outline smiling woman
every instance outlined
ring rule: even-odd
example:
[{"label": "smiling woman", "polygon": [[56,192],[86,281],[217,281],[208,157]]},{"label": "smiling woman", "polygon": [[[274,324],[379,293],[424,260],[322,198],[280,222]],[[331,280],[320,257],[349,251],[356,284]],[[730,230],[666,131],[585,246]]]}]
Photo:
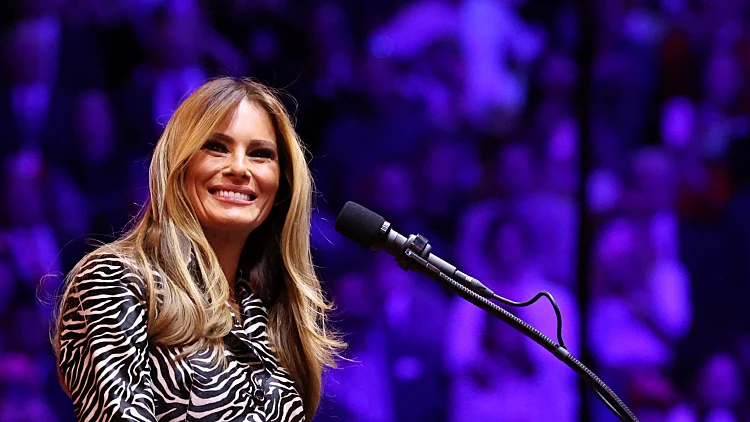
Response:
[{"label": "smiling woman", "polygon": [[222,78],[207,82],[184,101],[171,118],[153,153],[149,176],[150,200],[132,229],[117,241],[103,246],[83,258],[69,274],[56,325],[54,341],[61,381],[72,399],[79,420],[238,420],[299,421],[312,419],[320,399],[322,369],[344,345],[326,328],[326,313],[331,307],[324,299],[312,265],[309,242],[312,183],[302,145],[281,102],[270,89],[254,81]]}]

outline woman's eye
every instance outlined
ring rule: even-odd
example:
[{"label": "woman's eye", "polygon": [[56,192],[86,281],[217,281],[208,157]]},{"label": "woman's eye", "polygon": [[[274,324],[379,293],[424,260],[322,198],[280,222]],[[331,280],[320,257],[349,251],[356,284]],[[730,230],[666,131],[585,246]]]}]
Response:
[{"label": "woman's eye", "polygon": [[253,150],[248,154],[249,156],[254,158],[273,159],[276,157],[276,153],[274,150],[267,148],[259,148]]},{"label": "woman's eye", "polygon": [[208,141],[203,145],[203,149],[216,152],[226,152],[226,148],[222,143],[215,141]]}]

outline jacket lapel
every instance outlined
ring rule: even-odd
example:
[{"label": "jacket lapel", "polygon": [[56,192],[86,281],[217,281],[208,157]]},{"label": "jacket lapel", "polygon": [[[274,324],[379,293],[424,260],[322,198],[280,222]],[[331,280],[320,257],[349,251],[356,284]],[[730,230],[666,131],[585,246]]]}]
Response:
[{"label": "jacket lapel", "polygon": [[261,361],[265,367],[273,370],[277,368],[278,364],[269,342],[268,335],[268,316],[267,311],[261,299],[255,295],[244,280],[240,279],[237,284],[237,297],[240,310],[242,316],[238,316],[233,313],[234,326],[232,333],[242,341]]}]

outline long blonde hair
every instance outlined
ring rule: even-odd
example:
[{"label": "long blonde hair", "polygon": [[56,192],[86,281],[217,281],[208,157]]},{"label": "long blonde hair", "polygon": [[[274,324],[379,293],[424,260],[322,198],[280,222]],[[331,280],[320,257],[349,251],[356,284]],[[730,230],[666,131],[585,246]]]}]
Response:
[{"label": "long blonde hair", "polygon": [[[283,105],[273,90],[250,79],[236,79],[224,77],[209,81],[185,99],[172,116],[155,148],[149,170],[150,199],[131,229],[117,241],[103,246],[83,258],[68,276],[65,297],[70,289],[70,280],[90,258],[107,252],[127,258],[141,274],[148,292],[148,333],[150,341],[163,346],[182,347],[184,355],[206,348],[214,349],[217,362],[223,360],[223,339],[232,329],[232,316],[226,304],[230,296],[229,284],[186,196],[185,179],[187,162],[244,98],[259,105],[268,113],[276,132],[281,175],[274,207],[267,219],[249,236],[242,254],[239,269],[269,308],[269,339],[278,359],[289,372],[303,400],[307,419],[311,420],[319,404],[322,372],[325,366],[334,366],[334,357],[344,345],[327,327],[326,316],[331,307],[324,297],[312,263],[309,238],[313,186],[303,146]],[[62,314],[58,316],[54,344],[59,355]],[[154,271],[161,276],[159,285],[155,285]]]}]

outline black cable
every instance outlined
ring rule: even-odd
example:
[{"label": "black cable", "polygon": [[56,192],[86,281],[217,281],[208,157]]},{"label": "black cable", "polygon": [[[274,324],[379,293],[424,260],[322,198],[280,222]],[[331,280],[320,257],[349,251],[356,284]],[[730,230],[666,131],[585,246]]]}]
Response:
[{"label": "black cable", "polygon": [[493,292],[492,294],[494,299],[499,301],[507,305],[517,307],[524,307],[532,305],[542,297],[546,297],[552,306],[556,315],[557,323],[557,337],[559,345],[564,348],[567,349],[564,343],[562,333],[562,328],[563,324],[562,315],[556,302],[550,293],[545,291],[542,291],[529,300],[524,302],[516,302],[498,295]]}]

